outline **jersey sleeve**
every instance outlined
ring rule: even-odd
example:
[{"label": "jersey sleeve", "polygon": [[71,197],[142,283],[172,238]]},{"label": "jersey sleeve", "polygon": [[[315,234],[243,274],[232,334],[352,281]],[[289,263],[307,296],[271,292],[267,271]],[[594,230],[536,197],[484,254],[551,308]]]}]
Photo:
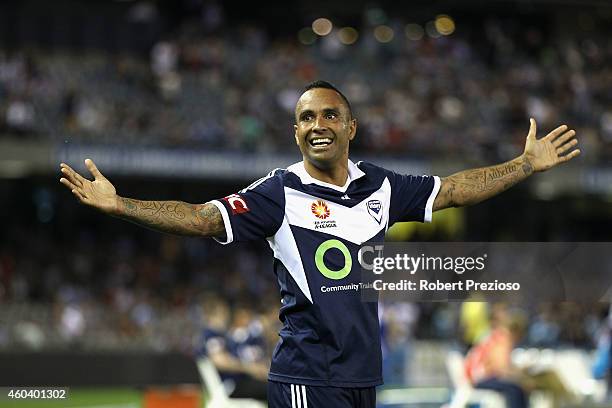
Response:
[{"label": "jersey sleeve", "polygon": [[432,218],[433,206],[434,201],[440,189],[441,183],[439,176],[423,176],[401,175],[390,171],[388,176],[391,186],[391,199],[389,213],[389,226],[396,222],[408,221],[431,222]]},{"label": "jersey sleeve", "polygon": [[284,191],[281,177],[274,172],[259,180],[239,192],[210,202],[218,208],[222,215],[226,233],[225,239],[213,238],[224,245],[235,241],[240,242],[265,238],[273,235],[281,227],[284,216]]}]

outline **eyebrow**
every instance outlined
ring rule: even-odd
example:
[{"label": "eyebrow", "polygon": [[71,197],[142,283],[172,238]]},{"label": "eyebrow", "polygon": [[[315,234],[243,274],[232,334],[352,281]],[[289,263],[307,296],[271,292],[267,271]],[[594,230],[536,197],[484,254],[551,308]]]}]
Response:
[{"label": "eyebrow", "polygon": [[[340,109],[338,108],[325,108],[322,110],[324,114],[329,113],[334,113],[338,115],[340,114]],[[310,109],[308,109],[299,113],[299,118],[302,118],[304,115],[309,114],[314,114],[314,111]]]}]

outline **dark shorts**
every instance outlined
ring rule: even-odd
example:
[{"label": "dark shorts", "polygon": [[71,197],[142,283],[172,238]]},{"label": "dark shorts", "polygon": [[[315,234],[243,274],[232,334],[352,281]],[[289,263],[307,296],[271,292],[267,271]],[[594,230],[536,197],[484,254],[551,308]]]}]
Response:
[{"label": "dark shorts", "polygon": [[270,381],[268,383],[268,408],[275,408],[375,408],[376,404],[376,391],[375,387],[360,388],[349,388],[314,386],[293,384]]}]

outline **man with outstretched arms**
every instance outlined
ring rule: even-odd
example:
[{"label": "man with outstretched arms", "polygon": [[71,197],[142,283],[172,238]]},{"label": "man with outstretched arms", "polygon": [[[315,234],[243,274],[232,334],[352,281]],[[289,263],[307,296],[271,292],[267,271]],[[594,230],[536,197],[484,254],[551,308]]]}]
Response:
[{"label": "man with outstretched arms", "polygon": [[144,201],[118,196],[113,186],[88,158],[84,163],[95,179],[84,178],[67,165],[61,163],[62,181],[81,202],[106,213],[153,229],[174,234],[211,237],[223,244],[266,238],[274,254],[274,272],[279,283],[281,300],[280,319],[283,323],[278,344],[273,354],[269,375],[268,398],[270,407],[338,407],[375,408],[375,386],[382,384],[380,337],[376,303],[362,301],[357,286],[361,277],[357,254],[361,244],[369,240],[382,241],[388,228],[397,221],[431,221],[433,211],[445,208],[475,204],[501,193],[536,172],[546,170],[577,156],[575,132],[563,124],[541,139],[536,139],[536,123],[532,118],[523,154],[511,161],[494,166],[463,171],[448,177],[401,175],[369,163],[349,161],[349,145],[356,135],[357,125],[347,98],[328,82],[318,81],[307,86],[298,101],[295,112],[295,139],[304,160],[283,169],[277,169],[235,194],[203,204],[190,204],[179,201]]}]

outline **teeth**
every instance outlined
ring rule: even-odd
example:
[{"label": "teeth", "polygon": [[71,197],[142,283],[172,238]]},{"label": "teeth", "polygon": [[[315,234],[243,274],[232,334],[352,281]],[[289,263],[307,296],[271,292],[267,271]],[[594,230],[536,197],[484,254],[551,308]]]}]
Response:
[{"label": "teeth", "polygon": [[311,144],[314,146],[327,145],[332,143],[332,140],[329,138],[322,138],[320,139],[315,139],[311,141]]}]

